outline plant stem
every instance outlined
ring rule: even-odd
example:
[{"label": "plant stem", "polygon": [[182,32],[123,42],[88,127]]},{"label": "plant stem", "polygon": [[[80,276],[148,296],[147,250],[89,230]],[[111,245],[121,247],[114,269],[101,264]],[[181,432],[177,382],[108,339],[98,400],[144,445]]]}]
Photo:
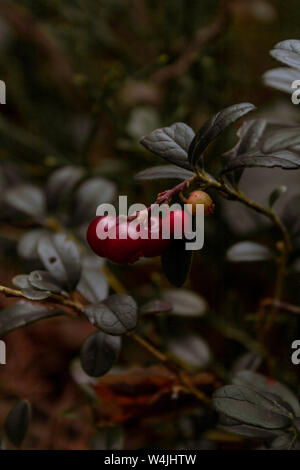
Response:
[{"label": "plant stem", "polygon": [[[176,373],[179,380],[187,391],[197,397],[201,401],[207,404],[210,404],[210,398],[203,392],[197,389],[194,385],[190,376],[180,365],[173,361],[172,361],[145,339],[136,333],[132,332],[129,332],[125,335],[132,339],[146,350],[153,356],[165,365],[171,372]],[[51,294],[46,300],[56,304],[70,308],[81,315],[84,315],[84,304],[75,300],[67,299],[62,296],[55,294]],[[28,301],[38,302],[41,303],[41,300],[30,300],[25,297],[21,290],[14,289],[0,285],[0,294],[4,294],[5,296],[22,298]]]}]

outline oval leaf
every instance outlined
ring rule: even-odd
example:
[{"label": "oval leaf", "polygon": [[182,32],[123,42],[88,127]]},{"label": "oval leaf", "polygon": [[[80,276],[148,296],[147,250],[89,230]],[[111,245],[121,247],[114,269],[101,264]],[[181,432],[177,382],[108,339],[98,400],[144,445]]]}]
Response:
[{"label": "oval leaf", "polygon": [[289,410],[283,407],[280,399],[275,395],[259,392],[243,386],[232,385],[228,385],[217,390],[213,396],[213,404],[216,409],[230,418],[236,419],[242,423],[261,427],[265,429],[281,429],[289,427],[291,424],[292,415]]},{"label": "oval leaf", "polygon": [[38,220],[44,216],[46,211],[46,201],[45,196],[43,192],[40,188],[30,185],[23,184],[14,187],[7,191],[5,198],[6,202],[11,206],[20,211]]},{"label": "oval leaf", "polygon": [[94,332],[85,341],[82,347],[80,357],[82,368],[89,375],[95,377],[103,375],[109,371],[117,358],[120,350],[121,344],[120,337],[115,336],[111,336],[101,332]]},{"label": "oval leaf", "polygon": [[201,157],[204,150],[210,143],[213,140],[230,125],[242,116],[255,109],[255,105],[248,103],[240,103],[226,108],[219,112],[207,121],[205,123],[196,134],[190,146],[188,153],[188,158],[192,168],[197,166],[201,167],[202,165]]},{"label": "oval leaf", "polygon": [[61,288],[56,280],[49,272],[40,270],[36,270],[36,271],[31,272],[29,276],[28,277],[29,284],[36,289],[43,291],[50,291],[51,293],[60,294],[63,292],[62,288]]},{"label": "oval leaf", "polygon": [[54,234],[56,235],[43,236],[38,243],[38,254],[45,267],[56,280],[68,290],[71,291],[75,289],[78,282],[79,282],[81,273],[81,267],[79,251],[75,243],[64,234]]},{"label": "oval leaf", "polygon": [[137,311],[137,304],[133,298],[125,294],[116,294],[111,296],[102,304],[90,305],[84,308],[84,312],[88,317],[90,322],[108,334],[115,335],[121,335],[136,328],[138,318]]},{"label": "oval leaf", "polygon": [[167,179],[179,179],[184,180],[192,177],[195,175],[192,171],[181,168],[175,165],[163,165],[159,166],[155,166],[144,170],[135,175],[135,178],[139,180]]},{"label": "oval leaf", "polygon": [[54,205],[67,195],[83,176],[84,172],[83,168],[73,166],[65,166],[54,171],[51,175],[47,183],[46,189],[46,193],[49,205]]},{"label": "oval leaf", "polygon": [[51,232],[44,229],[35,229],[29,231],[23,235],[20,239],[18,243],[18,253],[22,258],[27,259],[38,259],[37,247],[38,243],[42,236],[46,235]]},{"label": "oval leaf", "polygon": [[181,287],[186,280],[189,274],[192,260],[192,255],[193,253],[190,249],[189,251],[185,249],[185,240],[181,240],[173,240],[171,247],[163,254],[161,258],[162,266],[163,271],[170,283],[177,287]]},{"label": "oval leaf", "polygon": [[116,194],[116,188],[115,184],[108,180],[104,178],[98,177],[94,177],[85,181],[80,185],[75,194],[75,198],[76,208],[74,216],[72,218],[78,221],[82,222],[91,219],[96,216],[96,211],[99,204],[106,203],[110,203],[114,198]]},{"label": "oval leaf", "polygon": [[183,362],[191,365],[199,369],[207,366],[210,361],[211,357],[210,349],[205,341],[201,337],[191,334],[187,334],[180,337],[174,338],[168,341],[167,345],[170,352]]},{"label": "oval leaf", "polygon": [[103,300],[107,297],[109,290],[109,286],[106,278],[104,274],[97,269],[83,267],[80,281],[77,287],[77,291],[82,295],[90,302],[94,303],[99,302]]},{"label": "oval leaf", "polygon": [[272,50],[270,51],[270,55],[279,61],[293,68],[300,69],[300,40],[286,40],[276,44]]},{"label": "oval leaf", "polygon": [[264,261],[273,258],[273,255],[269,248],[263,245],[250,241],[243,241],[234,245],[227,250],[227,259],[232,262],[249,262]]},{"label": "oval leaf", "polygon": [[189,147],[195,135],[194,131],[187,125],[184,123],[178,122],[168,127],[157,129],[141,139],[141,144],[153,153],[178,166],[186,169],[190,169],[190,167],[187,156]]},{"label": "oval leaf", "polygon": [[164,300],[172,305],[172,313],[175,314],[185,316],[199,316],[204,314],[207,308],[207,304],[202,297],[192,291],[185,289],[176,290],[174,289],[170,289],[163,291],[162,296]]},{"label": "oval leaf", "polygon": [[51,310],[41,305],[29,303],[24,301],[21,301],[7,307],[1,311],[0,320],[0,334],[1,336],[17,328],[22,327],[41,319],[57,316],[62,313],[57,310]]},{"label": "oval leaf", "polygon": [[5,421],[4,426],[7,438],[16,446],[19,447],[22,443],[24,439],[27,432],[30,421],[31,415],[31,407],[30,403],[26,400],[21,400],[10,410]]},{"label": "oval leaf", "polygon": [[284,92],[290,94],[294,91],[291,86],[294,81],[299,79],[299,70],[291,68],[285,67],[280,67],[278,68],[272,69],[266,72],[263,76],[263,80],[265,85]]}]

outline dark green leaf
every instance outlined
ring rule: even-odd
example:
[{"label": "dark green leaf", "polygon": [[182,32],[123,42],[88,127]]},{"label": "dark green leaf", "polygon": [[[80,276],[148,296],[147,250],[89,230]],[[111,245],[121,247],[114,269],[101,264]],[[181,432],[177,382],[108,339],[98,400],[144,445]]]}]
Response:
[{"label": "dark green leaf", "polygon": [[191,334],[185,334],[168,340],[167,345],[170,352],[180,360],[195,367],[199,369],[206,367],[210,361],[211,357],[210,349],[205,341],[201,337]]},{"label": "dark green leaf", "polygon": [[300,69],[300,40],[295,40],[287,40],[277,43],[274,47],[270,52],[270,55],[279,61],[293,68]]},{"label": "dark green leaf", "polygon": [[144,170],[135,175],[135,178],[139,180],[168,179],[166,178],[175,179],[180,179],[184,180],[193,177],[194,173],[192,171],[181,168],[175,165],[163,165],[159,166],[155,166]]},{"label": "dark green leaf", "polygon": [[228,432],[247,437],[257,439],[261,439],[266,440],[273,439],[275,438],[278,431],[269,430],[260,428],[261,427],[252,426],[244,424],[236,424],[238,425],[222,427]]},{"label": "dark green leaf", "polygon": [[244,370],[236,373],[233,378],[233,383],[237,385],[242,385],[254,388],[258,390],[276,394],[277,395],[292,408],[293,411],[298,415],[300,411],[300,406],[296,395],[292,392],[284,385],[271,378],[263,376],[263,375],[251,370]]},{"label": "dark green leaf", "polygon": [[100,428],[94,436],[92,436],[91,443],[91,450],[122,450],[124,445],[124,434],[122,428],[118,427],[113,427],[109,426],[111,427],[106,427]]},{"label": "dark green leaf", "polygon": [[104,303],[100,304],[89,305],[85,307],[84,312],[91,323],[105,332],[105,333],[113,335],[121,335],[136,328],[138,318],[137,311],[137,304],[133,298],[125,294],[116,294],[109,297]]},{"label": "dark green leaf", "polygon": [[213,396],[213,404],[216,409],[230,418],[236,419],[242,423],[261,427],[265,429],[281,429],[289,427],[293,418],[292,413],[282,405],[280,398],[275,395],[266,392],[262,393],[244,386],[228,385],[217,390]]},{"label": "dark green leaf", "polygon": [[45,267],[56,280],[67,289],[71,291],[75,289],[80,279],[81,271],[81,265],[79,251],[75,243],[64,234],[54,234],[56,235],[43,236],[38,243],[38,254]]},{"label": "dark green leaf", "polygon": [[[293,433],[283,433],[283,434],[277,437],[272,443],[271,448],[274,450],[292,450],[294,447],[295,441],[295,437]],[[299,446],[299,439],[297,443]]]},{"label": "dark green leaf", "polygon": [[285,67],[278,67],[280,68],[275,68],[268,71],[263,75],[263,80],[265,85],[290,94],[294,91],[291,86],[294,81],[299,79],[300,73],[299,75],[299,70],[291,68]]},{"label": "dark green leaf", "polygon": [[56,204],[69,193],[76,184],[82,177],[84,173],[83,168],[73,166],[69,165],[58,169],[52,173],[47,183],[46,189],[46,193],[48,201],[50,205]]},{"label": "dark green leaf", "polygon": [[40,220],[45,215],[46,207],[46,201],[45,196],[43,192],[40,188],[30,185],[23,184],[14,187],[7,191],[5,198],[6,202],[12,207],[38,220]]},{"label": "dark green leaf", "polygon": [[269,207],[272,208],[275,203],[280,197],[282,195],[286,192],[287,188],[287,187],[283,185],[273,190],[269,197]]},{"label": "dark green leaf", "polygon": [[190,146],[188,153],[188,158],[191,166],[193,167],[202,166],[202,154],[205,149],[210,143],[213,140],[230,125],[242,116],[255,109],[255,106],[249,103],[240,103],[224,109],[220,111],[205,123],[196,134]]},{"label": "dark green leaf", "polygon": [[247,121],[240,129],[239,132],[240,140],[238,144],[237,150],[237,154],[243,154],[250,150],[252,150],[256,148],[265,130],[266,126],[266,120],[261,118],[259,119],[255,119]]},{"label": "dark green leaf", "polygon": [[269,249],[269,248],[263,245],[250,241],[243,241],[237,243],[228,249],[226,255],[228,260],[232,262],[249,262],[264,261],[273,258],[273,253]]},{"label": "dark green leaf", "polygon": [[226,160],[225,167],[223,173],[241,168],[261,167],[265,167],[270,168],[279,167],[283,169],[300,169],[300,156],[290,151],[278,151],[271,154],[264,154],[262,151],[256,150],[245,154],[234,157],[228,157]]},{"label": "dark green leaf", "polygon": [[96,377],[103,375],[109,371],[117,358],[121,347],[121,339],[117,336],[111,336],[101,332],[94,332],[85,341],[82,347],[80,356],[82,368],[88,375]]},{"label": "dark green leaf", "polygon": [[297,149],[300,144],[300,126],[292,126],[284,128],[271,132],[269,136],[266,138],[262,147],[263,152],[267,154],[281,150]]},{"label": "dark green leaf", "polygon": [[34,289],[33,287],[29,286],[30,287],[23,288],[21,289],[23,294],[26,299],[33,300],[43,300],[47,298],[51,295],[51,292],[47,291],[43,291]]},{"label": "dark green leaf", "polygon": [[99,269],[83,267],[80,281],[77,287],[77,291],[82,295],[90,302],[94,303],[102,301],[106,298],[108,294],[109,288],[107,280],[105,276]]},{"label": "dark green leaf", "polygon": [[49,272],[40,270],[36,270],[36,271],[31,272],[29,276],[28,277],[29,284],[36,289],[43,291],[49,291],[56,294],[61,294],[63,291],[61,287],[57,281]]},{"label": "dark green leaf", "polygon": [[44,229],[35,229],[29,231],[22,236],[19,241],[18,246],[18,253],[22,258],[29,259],[37,259],[38,257],[37,248],[38,242],[40,238],[50,232]]},{"label": "dark green leaf", "polygon": [[83,268],[92,269],[99,269],[99,270],[105,265],[106,259],[104,258],[102,258],[94,254],[90,253],[86,253],[82,255],[82,266]]},{"label": "dark green leaf", "polygon": [[189,147],[195,135],[193,130],[186,124],[178,122],[168,127],[156,129],[156,130],[141,139],[141,144],[153,153],[178,166],[186,169],[190,169],[190,167],[187,156]]},{"label": "dark green leaf", "polygon": [[48,290],[40,291],[42,290],[37,290],[30,284],[28,275],[16,275],[12,280],[13,284],[21,290],[25,298],[29,299],[30,300],[42,300],[48,298],[51,294],[52,293]]},{"label": "dark green leaf", "polygon": [[80,185],[75,194],[75,199],[76,209],[73,217],[76,221],[84,222],[82,221],[90,220],[96,216],[96,211],[99,204],[106,203],[110,203],[114,198],[116,194],[116,188],[115,184],[108,180],[104,178],[100,177],[94,177],[85,181]]},{"label": "dark green leaf", "polygon": [[204,314],[207,309],[207,305],[203,298],[197,294],[190,290],[186,289],[168,289],[163,291],[162,296],[163,300],[164,300],[172,305],[172,313],[177,315],[184,316],[200,316]]},{"label": "dark green leaf", "polygon": [[144,315],[145,314],[150,314],[163,313],[168,312],[172,310],[172,305],[169,303],[164,301],[158,300],[151,300],[143,305],[140,309],[140,314]]},{"label": "dark green leaf", "polygon": [[162,267],[165,274],[170,283],[177,287],[181,287],[186,280],[190,271],[191,264],[192,258],[192,250],[186,251],[185,246],[186,240],[173,240],[171,247],[162,255]]},{"label": "dark green leaf", "polygon": [[5,421],[4,426],[5,431],[7,437],[14,445],[19,447],[22,443],[24,439],[28,429],[30,421],[31,415],[31,407],[30,403],[26,400],[21,400],[10,410]]},{"label": "dark green leaf", "polygon": [[7,307],[1,311],[0,320],[0,335],[2,336],[10,331],[20,327],[26,326],[26,325],[41,319],[57,316],[62,313],[57,310],[50,310],[50,309],[38,304],[34,304],[23,301],[21,301]]},{"label": "dark green leaf", "polygon": [[29,276],[28,275],[20,274],[21,275],[16,275],[12,280],[13,285],[21,289],[30,287],[30,285],[28,279]]}]

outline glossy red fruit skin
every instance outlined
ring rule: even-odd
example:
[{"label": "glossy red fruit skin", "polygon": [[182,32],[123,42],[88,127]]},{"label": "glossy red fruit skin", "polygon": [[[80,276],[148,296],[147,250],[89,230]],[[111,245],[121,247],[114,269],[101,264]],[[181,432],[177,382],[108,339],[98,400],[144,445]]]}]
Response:
[{"label": "glossy red fruit skin", "polygon": [[[162,223],[162,219],[153,216],[148,220],[148,224],[130,222],[126,219],[114,218],[107,216],[101,216],[94,219],[88,227],[87,236],[87,241],[94,252],[98,255],[118,264],[128,264],[136,262],[141,257],[145,257],[149,258],[162,255],[171,245],[174,229],[174,227],[183,222],[185,217],[190,217],[181,211],[174,211],[170,217],[170,238],[163,238]],[[100,239],[101,229],[108,233],[105,239]]]},{"label": "glossy red fruit skin", "polygon": [[105,257],[104,250],[105,245],[104,240],[99,240],[97,233],[97,227],[98,223],[106,216],[100,216],[93,219],[93,220],[90,224],[87,231],[87,241],[92,250],[99,256],[101,257]]},{"label": "glossy red fruit skin", "polygon": [[149,222],[148,233],[148,240],[144,240],[143,253],[145,257],[149,258],[159,256],[163,254],[171,246],[172,240],[169,238],[163,238],[163,230],[162,232],[163,224],[162,219],[152,216]]},{"label": "glossy red fruit skin", "polygon": [[[115,230],[116,238],[107,238],[105,246],[105,255],[109,260],[119,264],[128,264],[136,262],[139,258],[143,256],[143,249],[145,240],[143,240],[139,237],[135,238],[136,235],[138,235],[138,228],[134,226],[134,224],[129,223],[125,220],[126,221],[117,221],[116,229],[112,228],[109,232],[111,234],[113,229]],[[125,238],[119,238],[122,234]]]},{"label": "glossy red fruit skin", "polygon": [[[170,233],[172,238],[179,238],[183,238],[184,234],[185,229],[186,230],[190,231],[192,227],[191,222],[192,222],[191,217],[188,213],[182,210],[178,209],[173,211],[170,214]],[[177,233],[177,237],[176,236]]]}]

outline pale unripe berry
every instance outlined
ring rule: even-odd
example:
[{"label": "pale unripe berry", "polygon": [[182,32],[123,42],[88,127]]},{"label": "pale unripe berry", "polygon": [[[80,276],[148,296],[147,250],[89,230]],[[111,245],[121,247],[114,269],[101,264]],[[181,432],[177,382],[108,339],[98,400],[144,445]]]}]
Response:
[{"label": "pale unripe berry", "polygon": [[209,215],[213,213],[215,208],[215,206],[210,196],[205,192],[201,190],[196,190],[191,193],[186,201],[187,204],[191,204],[191,207],[187,206],[187,209],[194,215],[196,214],[197,204],[203,204],[204,206],[204,215]]}]

